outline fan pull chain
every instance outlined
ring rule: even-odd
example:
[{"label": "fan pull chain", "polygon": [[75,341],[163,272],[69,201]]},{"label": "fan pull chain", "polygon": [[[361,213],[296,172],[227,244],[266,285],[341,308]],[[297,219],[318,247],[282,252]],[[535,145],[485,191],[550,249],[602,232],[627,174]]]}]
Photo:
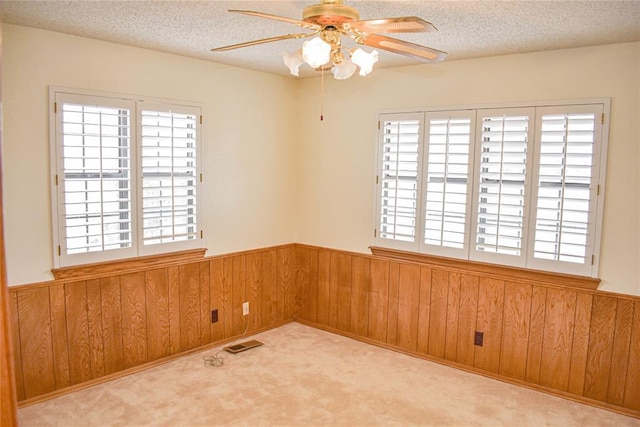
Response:
[{"label": "fan pull chain", "polygon": [[320,121],[323,121],[324,117],[323,116],[324,94],[324,67],[321,67],[321,88],[320,107]]}]

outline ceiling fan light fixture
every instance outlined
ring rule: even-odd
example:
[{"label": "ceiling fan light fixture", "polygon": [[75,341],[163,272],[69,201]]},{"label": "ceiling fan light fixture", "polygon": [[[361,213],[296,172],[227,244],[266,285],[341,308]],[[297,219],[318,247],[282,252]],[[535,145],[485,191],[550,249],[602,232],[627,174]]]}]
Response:
[{"label": "ceiling fan light fixture", "polygon": [[332,73],[335,79],[339,80],[343,80],[347,79],[352,76],[355,72],[357,68],[355,64],[350,60],[345,58],[342,62],[335,64],[332,68]]},{"label": "ceiling fan light fixture", "polygon": [[282,52],[284,63],[289,69],[291,74],[295,76],[299,76],[299,67],[306,62],[303,60],[301,48],[292,53],[286,52]]},{"label": "ceiling fan light fixture", "polygon": [[304,42],[302,46],[302,57],[305,62],[313,68],[317,68],[329,62],[332,48],[329,44],[324,41],[319,37],[315,37],[312,39]]},{"label": "ceiling fan light fixture", "polygon": [[362,49],[358,48],[351,54],[351,61],[359,67],[360,67],[359,75],[364,76],[368,75],[372,70],[374,65],[378,60],[378,51],[374,49],[369,54]]}]

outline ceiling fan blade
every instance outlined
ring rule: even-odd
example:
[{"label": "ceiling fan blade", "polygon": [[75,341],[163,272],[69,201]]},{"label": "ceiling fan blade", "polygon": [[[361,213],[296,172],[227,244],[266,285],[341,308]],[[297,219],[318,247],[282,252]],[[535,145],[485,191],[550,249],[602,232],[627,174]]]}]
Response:
[{"label": "ceiling fan blade", "polygon": [[344,24],[360,32],[369,33],[397,33],[420,32],[425,32],[438,31],[431,23],[426,21],[421,18],[413,16],[407,17],[387,18],[356,21],[346,23]]},{"label": "ceiling fan blade", "polygon": [[411,57],[422,61],[431,63],[443,61],[446,57],[447,53],[435,49],[409,42],[375,34],[371,34],[359,42],[362,44]]},{"label": "ceiling fan blade", "polygon": [[238,13],[253,16],[276,20],[289,23],[294,24],[301,27],[310,29],[317,30],[321,29],[321,26],[313,23],[306,22],[304,21],[286,17],[259,12],[254,11],[242,10],[229,10],[229,12]]},{"label": "ceiling fan blade", "polygon": [[289,39],[296,39],[300,38],[309,37],[315,33],[305,34],[301,33],[299,34],[290,34],[279,36],[272,37],[231,45],[211,49],[212,52],[222,51],[226,51],[234,49],[272,42]]}]

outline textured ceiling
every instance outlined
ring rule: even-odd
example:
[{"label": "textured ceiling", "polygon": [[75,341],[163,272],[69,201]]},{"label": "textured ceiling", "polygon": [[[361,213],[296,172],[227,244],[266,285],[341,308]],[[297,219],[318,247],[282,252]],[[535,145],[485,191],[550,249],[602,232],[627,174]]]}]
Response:
[{"label": "textured ceiling", "polygon": [[[288,69],[282,64],[281,51],[295,51],[301,44],[301,40],[289,40],[215,53],[209,52],[210,48],[274,36],[300,32],[300,28],[288,23],[226,12],[230,9],[254,10],[301,20],[303,8],[320,1],[159,1],[155,0],[133,1],[65,1],[59,0],[37,1],[3,1],[0,7],[0,18],[2,22],[54,31],[129,45],[288,76]],[[357,8],[362,19],[408,16],[418,16],[434,24],[440,30],[436,33],[391,35],[397,38],[446,51],[450,60],[635,41],[640,41],[640,0],[626,1],[493,1],[485,0],[463,1],[373,1],[346,0],[344,4]],[[417,64],[421,62],[387,52],[381,52],[376,68]],[[307,66],[300,68],[301,77],[316,76]]]}]

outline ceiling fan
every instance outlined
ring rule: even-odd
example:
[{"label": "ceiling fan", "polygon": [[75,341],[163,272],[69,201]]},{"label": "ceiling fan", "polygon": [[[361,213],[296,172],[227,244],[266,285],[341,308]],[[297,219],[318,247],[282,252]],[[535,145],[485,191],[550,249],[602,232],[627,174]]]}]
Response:
[{"label": "ceiling fan", "polygon": [[378,19],[360,20],[359,13],[355,8],[344,5],[342,0],[324,0],[320,3],[304,8],[301,20],[248,10],[229,10],[232,12],[291,23],[311,32],[288,34],[210,49],[214,52],[225,51],[245,47],[289,39],[313,38],[304,42],[301,49],[293,53],[283,52],[284,61],[293,75],[298,75],[298,69],[304,62],[319,70],[330,69],[336,79],[347,79],[356,71],[356,67],[360,68],[360,76],[368,75],[378,58],[378,52],[374,49],[370,54],[359,48],[350,49],[342,45],[342,36],[352,40],[357,44],[380,49],[403,55],[429,63],[442,61],[447,56],[445,52],[421,45],[389,37],[379,33],[406,33],[438,31],[431,23],[414,16]]}]

